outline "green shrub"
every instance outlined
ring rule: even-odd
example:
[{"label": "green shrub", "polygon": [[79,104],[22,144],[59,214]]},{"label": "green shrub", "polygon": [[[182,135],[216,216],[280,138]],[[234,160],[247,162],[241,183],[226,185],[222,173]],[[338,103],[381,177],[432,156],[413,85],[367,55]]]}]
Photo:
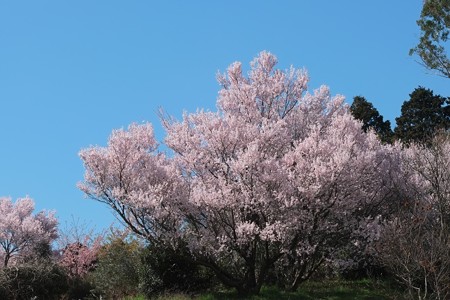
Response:
[{"label": "green shrub", "polygon": [[141,245],[135,240],[127,240],[123,237],[110,237],[110,242],[103,247],[100,251],[96,268],[89,276],[91,281],[95,286],[94,294],[103,296],[108,299],[123,299],[124,297],[138,294],[139,290],[139,276]]},{"label": "green shrub", "polygon": [[0,299],[15,299],[19,300],[24,299],[28,300],[37,297],[37,299],[46,299],[50,300],[55,299],[60,299],[67,289],[67,277],[64,271],[60,267],[49,260],[48,260],[23,263],[18,265],[5,268],[0,270]]},{"label": "green shrub", "polygon": [[175,249],[168,247],[154,246],[150,245],[144,251],[142,257],[141,282],[141,291],[150,298],[163,293],[174,293],[178,292],[193,293],[203,290],[215,284],[214,279],[214,275],[207,269],[195,263],[193,258],[186,247],[180,246]]}]

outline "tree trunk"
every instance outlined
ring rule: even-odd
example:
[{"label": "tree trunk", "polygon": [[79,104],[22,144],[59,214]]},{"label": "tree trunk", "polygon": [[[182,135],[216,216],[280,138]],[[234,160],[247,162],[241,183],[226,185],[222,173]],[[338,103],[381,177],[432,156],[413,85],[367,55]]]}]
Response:
[{"label": "tree trunk", "polygon": [[10,257],[10,253],[8,252],[5,253],[4,262],[4,267],[5,269],[8,265],[8,264]]}]

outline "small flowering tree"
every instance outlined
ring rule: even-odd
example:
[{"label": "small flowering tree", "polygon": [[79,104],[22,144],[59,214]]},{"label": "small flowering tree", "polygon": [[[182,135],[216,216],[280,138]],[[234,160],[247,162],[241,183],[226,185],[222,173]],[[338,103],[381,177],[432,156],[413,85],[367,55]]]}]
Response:
[{"label": "small flowering tree", "polygon": [[0,256],[3,261],[3,267],[7,267],[12,262],[19,257],[29,255],[35,247],[41,244],[49,244],[57,238],[57,220],[52,212],[48,212],[42,211],[33,215],[34,207],[34,201],[28,197],[18,199],[16,202],[12,202],[11,198],[1,197],[0,201]]},{"label": "small flowering tree", "polygon": [[81,224],[77,221],[73,220],[71,226],[66,226],[66,228],[60,232],[60,236],[58,240],[59,248],[59,255],[58,262],[67,272],[70,278],[75,279],[83,278],[88,272],[94,270],[100,249],[103,245],[103,234],[95,234],[93,229],[88,229],[86,224]]},{"label": "small flowering tree", "polygon": [[69,276],[73,278],[76,277],[81,277],[85,276],[88,272],[94,269],[98,254],[101,247],[101,244],[98,238],[92,242],[87,239],[83,243],[79,242],[75,242],[68,245],[63,249],[60,261],[60,265],[67,269]]},{"label": "small flowering tree", "polygon": [[181,122],[163,117],[163,123],[167,131],[165,142],[175,153],[171,158],[156,152],[157,146],[150,124],[131,125],[128,130],[114,131],[106,148],[94,147],[83,150],[80,154],[86,169],[85,181],[79,186],[88,196],[107,204],[137,233],[147,238],[150,242],[187,245],[196,262],[213,270],[222,282],[237,289],[241,293],[258,293],[269,271],[277,265],[283,267],[290,279],[286,288],[294,289],[311,275],[324,260],[340,247],[351,241],[356,232],[370,236],[390,192],[390,168],[396,164],[395,148],[380,143],[373,132],[364,133],[359,122],[352,118],[342,96],[331,97],[328,88],[323,86],[311,94],[306,92],[308,79],[306,72],[292,68],[286,71],[276,69],[276,57],[264,51],[252,62],[248,77],[243,75],[240,62],[230,66],[226,75],[219,75],[218,80],[222,86],[217,103],[217,112],[200,111],[193,114],[185,114]]}]

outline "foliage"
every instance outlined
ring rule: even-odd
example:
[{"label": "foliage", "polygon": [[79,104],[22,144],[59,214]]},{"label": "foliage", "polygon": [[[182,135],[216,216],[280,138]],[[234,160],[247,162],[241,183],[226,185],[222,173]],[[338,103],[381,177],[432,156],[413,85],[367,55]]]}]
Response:
[{"label": "foliage", "polygon": [[18,199],[14,204],[10,198],[2,198],[0,200],[0,257],[2,260],[3,267],[7,267],[10,263],[18,260],[31,254],[35,246],[42,243],[49,244],[57,237],[57,220],[54,216],[54,212],[49,212],[41,211],[33,216],[34,206],[34,201],[28,197]]},{"label": "foliage", "polygon": [[414,142],[428,144],[437,130],[446,130],[450,128],[450,99],[438,95],[434,95],[433,91],[418,86],[410,95],[410,99],[404,102],[401,109],[401,116],[396,119],[397,126],[395,129],[395,134],[398,139],[407,144]]},{"label": "foliage", "polygon": [[46,299],[50,300],[55,299],[60,299],[67,292],[67,278],[63,269],[48,259],[41,259],[6,267],[0,270],[0,299],[21,299],[25,300],[34,299],[35,296],[38,299]]},{"label": "foliage", "polygon": [[287,288],[294,289],[305,280],[335,251],[358,237],[365,237],[360,241],[370,241],[376,232],[379,215],[384,213],[383,206],[390,192],[389,183],[390,169],[395,167],[395,148],[381,144],[372,132],[362,133],[360,123],[353,119],[341,96],[331,97],[328,88],[323,86],[312,94],[306,92],[307,77],[305,72],[293,69],[285,71],[275,69],[276,57],[264,51],[251,63],[252,68],[248,77],[243,76],[240,62],[229,66],[227,75],[219,75],[219,81],[222,86],[217,103],[218,111],[186,114],[180,122],[168,118],[162,119],[168,133],[165,142],[176,154],[169,158],[158,152],[151,124],[131,125],[128,130],[117,130],[112,133],[106,148],[94,147],[83,150],[80,154],[86,169],[85,181],[78,186],[89,196],[109,205],[133,231],[145,237],[151,244],[176,246],[181,241],[186,244],[196,263],[209,267],[223,283],[236,289],[241,293],[258,293],[269,271],[278,263],[286,269]]},{"label": "foliage", "polygon": [[107,237],[108,242],[102,246],[99,252],[97,264],[95,269],[88,277],[95,287],[94,293],[110,299],[122,299],[126,296],[139,294],[139,282],[140,276],[139,272],[141,267],[140,259],[143,246],[135,239],[130,238],[128,233],[116,230],[112,230]]},{"label": "foliage", "polygon": [[193,258],[186,247],[180,246],[176,248],[148,245],[142,254],[141,277],[141,290],[150,298],[161,294],[181,292],[186,293],[195,293],[210,287],[214,284],[213,274],[193,261]]},{"label": "foliage", "polygon": [[450,137],[446,134],[435,136],[429,147],[413,145],[404,152],[404,174],[405,198],[402,213],[386,224],[381,238],[377,243],[379,258],[390,271],[408,288],[411,299],[448,299],[450,295],[450,168]]},{"label": "foliage", "polygon": [[350,107],[350,112],[354,118],[359,120],[363,122],[362,128],[366,133],[369,129],[373,129],[381,140],[382,142],[387,143],[392,143],[393,139],[393,134],[389,120],[383,121],[383,116],[380,115],[378,111],[371,102],[367,101],[364,97],[360,96],[354,97],[352,105]]},{"label": "foliage", "polygon": [[450,0],[425,0],[422,10],[420,19],[416,22],[420,27],[422,35],[421,35],[419,43],[416,47],[410,50],[410,55],[415,54],[419,55],[423,63],[428,69],[437,71],[438,74],[450,78],[450,61],[445,48],[448,38],[450,26]]},{"label": "foliage", "polygon": [[95,287],[87,278],[75,277],[69,277],[68,280],[68,288],[64,296],[68,298],[66,299],[95,299],[95,295],[94,293]]}]

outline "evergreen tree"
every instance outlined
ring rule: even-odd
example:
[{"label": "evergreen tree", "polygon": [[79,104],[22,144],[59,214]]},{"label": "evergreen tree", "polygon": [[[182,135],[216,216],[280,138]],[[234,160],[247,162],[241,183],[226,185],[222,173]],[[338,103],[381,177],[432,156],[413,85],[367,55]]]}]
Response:
[{"label": "evergreen tree", "polygon": [[380,115],[378,111],[371,102],[367,101],[364,97],[360,96],[356,96],[350,108],[351,113],[353,117],[363,122],[362,129],[366,132],[371,128],[375,131],[382,142],[387,143],[391,143],[393,139],[393,134],[389,120],[384,121],[382,116]]},{"label": "evergreen tree", "polygon": [[395,129],[395,137],[408,144],[412,142],[415,142],[427,144],[429,143],[436,130],[448,130],[450,127],[450,98],[446,98],[439,95],[434,95],[432,90],[421,87],[417,87],[410,95],[410,100],[404,102],[401,109],[401,116],[396,119],[397,126]]}]

